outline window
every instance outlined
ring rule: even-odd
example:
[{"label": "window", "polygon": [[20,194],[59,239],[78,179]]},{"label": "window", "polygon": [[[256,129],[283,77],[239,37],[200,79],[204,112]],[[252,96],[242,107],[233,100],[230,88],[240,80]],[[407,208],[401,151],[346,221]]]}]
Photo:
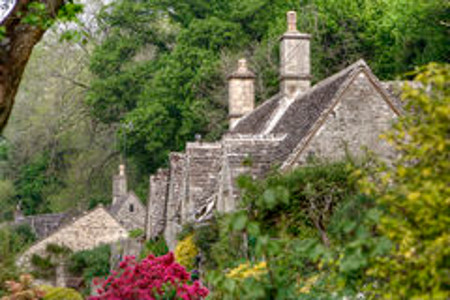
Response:
[{"label": "window", "polygon": [[134,205],[132,204],[129,205],[129,210],[130,212],[134,212]]}]

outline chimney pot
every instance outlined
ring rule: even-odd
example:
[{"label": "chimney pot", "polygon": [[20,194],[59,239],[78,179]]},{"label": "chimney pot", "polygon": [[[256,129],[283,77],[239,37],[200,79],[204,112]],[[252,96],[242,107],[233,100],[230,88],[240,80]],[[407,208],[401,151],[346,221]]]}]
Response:
[{"label": "chimney pot", "polygon": [[297,15],[295,11],[290,11],[287,13],[288,31],[297,31]]}]

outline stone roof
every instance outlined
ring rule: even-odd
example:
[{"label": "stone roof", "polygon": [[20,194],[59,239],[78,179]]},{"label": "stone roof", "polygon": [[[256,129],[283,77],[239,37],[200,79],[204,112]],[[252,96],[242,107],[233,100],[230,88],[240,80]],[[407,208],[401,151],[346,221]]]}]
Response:
[{"label": "stone roof", "polygon": [[[61,240],[55,240],[55,236],[65,231],[70,232],[69,228],[79,221],[101,211],[104,211],[106,216],[110,217],[122,231],[122,232],[117,233],[126,236],[126,231],[125,229],[116,218],[116,217],[112,214],[100,204],[100,205],[92,210],[80,213],[75,217],[70,218],[66,216],[63,221],[58,228],[57,228],[50,234],[45,237],[39,239],[34,243],[18,258],[17,263],[20,266],[24,266],[29,263],[29,259],[36,249],[38,248],[46,242],[60,244]],[[73,250],[78,251],[83,249],[74,249],[68,244],[76,245],[74,246],[83,248],[80,242],[69,238],[65,238],[63,244]],[[99,239],[106,239],[103,243],[108,243],[107,239],[111,237],[108,236],[108,232],[105,232],[105,235],[98,235]],[[85,228],[79,228],[79,231],[85,232]],[[93,229],[97,230],[98,226],[93,226]],[[94,240],[90,239],[86,242],[91,242]],[[41,250],[46,249],[41,247],[40,251]]]},{"label": "stone roof", "polygon": [[111,205],[108,210],[111,214],[116,215],[119,211],[122,206],[127,202],[130,197],[134,197],[135,199],[139,200],[138,203],[141,203],[138,197],[134,192],[135,191],[129,191],[127,194],[119,198],[116,202],[116,203]]},{"label": "stone roof", "polygon": [[115,203],[111,205],[108,209],[109,212],[114,215],[118,213],[118,212],[122,206],[127,200],[129,196],[128,192],[127,194],[120,197]]},{"label": "stone roof", "polygon": [[401,110],[398,99],[393,95],[377,80],[364,60],[359,60],[348,67],[318,83],[306,92],[300,94],[292,100],[288,99],[280,94],[275,95],[243,118],[230,133],[235,134],[286,134],[286,138],[283,149],[285,153],[292,151],[299,142],[305,137],[318,121],[325,111],[329,109],[340,91],[348,85],[355,74],[364,69],[373,82],[387,98],[391,99],[390,103],[397,112]]},{"label": "stone roof", "polygon": [[314,125],[325,110],[330,107],[333,100],[340,89],[357,69],[361,67],[362,61],[357,62],[336,74],[320,82],[305,93],[298,96],[287,108],[282,116],[270,132],[275,134],[288,133],[285,143],[285,150],[292,150],[307,134]]},{"label": "stone roof", "polygon": [[269,120],[271,116],[278,106],[279,101],[282,97],[282,94],[277,94],[267,100],[250,113],[242,118],[236,125],[230,133],[249,134],[256,134],[262,132],[266,124]]},{"label": "stone roof", "polygon": [[53,213],[49,214],[42,214],[22,217],[14,223],[18,225],[26,224],[30,226],[36,235],[38,239],[44,238],[52,233],[64,223],[67,219],[68,213]]}]

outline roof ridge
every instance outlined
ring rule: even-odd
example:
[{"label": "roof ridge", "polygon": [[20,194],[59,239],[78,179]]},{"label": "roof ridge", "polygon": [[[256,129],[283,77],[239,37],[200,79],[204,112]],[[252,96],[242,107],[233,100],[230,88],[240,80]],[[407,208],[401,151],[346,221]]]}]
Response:
[{"label": "roof ridge", "polygon": [[359,60],[355,62],[343,69],[320,81],[313,86],[304,93],[300,94],[296,99],[296,100],[310,93],[319,88],[324,86],[347,73],[348,72],[353,72],[361,68],[366,68],[371,69],[363,59],[359,59]]}]

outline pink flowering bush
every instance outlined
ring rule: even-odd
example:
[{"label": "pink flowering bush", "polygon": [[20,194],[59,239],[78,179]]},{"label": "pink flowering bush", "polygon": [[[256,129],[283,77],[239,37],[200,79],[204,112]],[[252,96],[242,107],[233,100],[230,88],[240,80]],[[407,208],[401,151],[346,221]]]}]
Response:
[{"label": "pink flowering bush", "polygon": [[197,281],[192,282],[191,277],[184,267],[175,262],[174,256],[171,252],[163,256],[157,257],[151,255],[139,262],[133,257],[127,257],[120,263],[118,272],[113,272],[103,283],[98,291],[99,296],[91,296],[89,300],[129,300],[133,299],[146,300],[172,299],[195,300],[199,300],[204,299],[210,292]]}]

